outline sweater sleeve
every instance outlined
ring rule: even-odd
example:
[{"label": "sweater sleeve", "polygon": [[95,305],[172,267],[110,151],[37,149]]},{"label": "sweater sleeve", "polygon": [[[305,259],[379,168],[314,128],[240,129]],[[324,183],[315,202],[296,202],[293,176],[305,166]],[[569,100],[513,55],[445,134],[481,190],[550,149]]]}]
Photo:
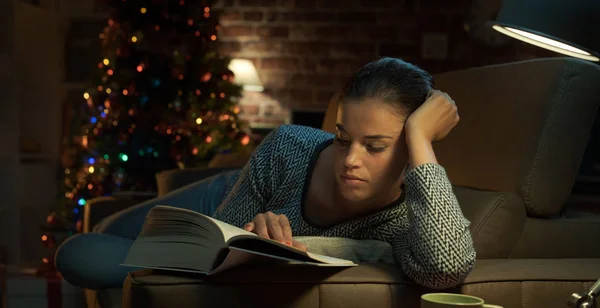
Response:
[{"label": "sweater sleeve", "polygon": [[258,214],[265,212],[265,208],[272,195],[277,184],[278,172],[281,169],[280,162],[276,157],[280,130],[276,129],[267,135],[251,156],[249,160],[242,169],[236,182],[215,212],[213,216],[217,219],[231,224],[240,227],[249,222]]},{"label": "sweater sleeve", "polygon": [[406,179],[406,202],[408,209],[408,227],[403,234],[399,234],[393,244],[395,258],[402,268],[405,274],[419,284],[432,289],[441,289],[450,288],[460,284],[469,273],[474,265],[476,256],[469,228],[470,223],[463,215],[444,168],[437,164],[430,163],[418,166],[408,173]]}]

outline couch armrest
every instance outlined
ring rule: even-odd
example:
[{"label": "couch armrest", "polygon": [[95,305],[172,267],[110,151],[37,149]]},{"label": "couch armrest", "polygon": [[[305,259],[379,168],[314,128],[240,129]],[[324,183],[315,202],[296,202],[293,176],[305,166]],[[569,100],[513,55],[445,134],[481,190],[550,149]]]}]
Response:
[{"label": "couch armrest", "polygon": [[527,219],[525,205],[517,193],[483,191],[457,186],[453,186],[454,191],[465,217],[471,222],[470,229],[478,259],[508,258],[517,244],[522,233]]},{"label": "couch armrest", "polygon": [[196,182],[217,174],[231,170],[240,169],[240,167],[217,167],[215,168],[198,168],[178,169],[174,169],[160,172],[156,174],[158,196],[163,196],[168,193],[192,183]]},{"label": "couch armrest", "polygon": [[114,196],[103,197],[99,197],[89,200],[84,207],[83,222],[83,227],[82,232],[85,233],[92,232],[95,225],[96,225],[105,218],[113,214],[149,199],[153,198],[156,194],[146,194],[138,195],[134,194],[118,194]]}]

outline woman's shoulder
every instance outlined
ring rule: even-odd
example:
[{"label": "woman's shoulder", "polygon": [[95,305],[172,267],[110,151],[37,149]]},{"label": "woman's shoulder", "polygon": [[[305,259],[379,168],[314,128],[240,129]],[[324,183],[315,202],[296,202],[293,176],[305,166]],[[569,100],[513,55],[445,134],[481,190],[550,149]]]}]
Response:
[{"label": "woman's shoulder", "polygon": [[291,124],[286,124],[280,126],[271,133],[273,135],[270,142],[275,142],[278,149],[293,148],[301,147],[302,148],[308,149],[319,146],[325,142],[333,139],[334,135],[323,130],[311,127]]}]

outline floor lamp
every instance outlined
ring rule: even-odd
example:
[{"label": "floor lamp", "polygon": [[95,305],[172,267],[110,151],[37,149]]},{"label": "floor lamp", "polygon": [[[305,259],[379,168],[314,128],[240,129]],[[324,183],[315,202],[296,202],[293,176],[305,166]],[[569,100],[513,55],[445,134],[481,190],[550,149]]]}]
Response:
[{"label": "floor lamp", "polygon": [[531,44],[566,55],[598,63],[600,62],[600,28],[597,23],[600,18],[600,0],[504,0],[502,8],[496,20],[488,23],[492,28],[506,35]]},{"label": "floor lamp", "polygon": [[[502,8],[496,20],[488,23],[493,29],[506,35],[533,45],[566,55],[586,60],[600,64],[600,27],[598,23],[600,16],[600,0],[504,0]],[[567,304],[573,308],[597,308],[596,301],[600,294],[600,278],[587,292],[573,293]]]}]

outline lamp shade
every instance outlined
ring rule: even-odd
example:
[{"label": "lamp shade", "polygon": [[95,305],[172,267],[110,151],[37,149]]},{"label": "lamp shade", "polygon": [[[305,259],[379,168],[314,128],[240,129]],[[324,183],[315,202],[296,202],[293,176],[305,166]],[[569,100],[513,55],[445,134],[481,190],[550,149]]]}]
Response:
[{"label": "lamp shade", "polygon": [[262,92],[264,89],[255,67],[251,60],[244,59],[232,59],[229,64],[228,68],[233,72],[234,76],[234,83],[242,86],[245,91]]},{"label": "lamp shade", "polygon": [[600,0],[504,0],[502,8],[496,20],[490,23],[494,29],[504,34],[528,43],[566,55],[596,62],[600,61],[600,12]]}]

